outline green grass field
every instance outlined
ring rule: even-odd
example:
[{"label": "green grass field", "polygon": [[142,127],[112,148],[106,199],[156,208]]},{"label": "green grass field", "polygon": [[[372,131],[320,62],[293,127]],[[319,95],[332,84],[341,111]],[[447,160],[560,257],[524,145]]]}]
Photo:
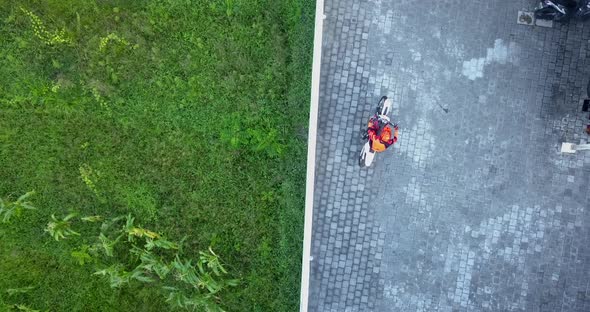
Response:
[{"label": "green grass field", "polygon": [[[173,241],[184,240],[183,256],[194,260],[210,246],[219,256],[232,279],[239,279],[238,286],[225,288],[219,295],[219,305],[226,311],[298,311],[303,220],[307,130],[315,2],[308,0],[170,0],[148,1],[0,0],[0,197],[9,202],[30,191],[36,191],[28,200],[38,209],[25,211],[0,225],[0,310],[18,310],[17,303],[39,311],[172,311],[158,284],[133,281],[121,288],[111,288],[107,280],[93,274],[101,263],[80,265],[70,252],[95,240],[94,225],[78,220],[71,225],[80,235],[57,242],[44,230],[53,215],[60,218],[73,211],[81,216],[99,215],[108,218],[132,214],[140,226],[162,234]],[[13,293],[7,289],[30,287],[27,291]]]}]

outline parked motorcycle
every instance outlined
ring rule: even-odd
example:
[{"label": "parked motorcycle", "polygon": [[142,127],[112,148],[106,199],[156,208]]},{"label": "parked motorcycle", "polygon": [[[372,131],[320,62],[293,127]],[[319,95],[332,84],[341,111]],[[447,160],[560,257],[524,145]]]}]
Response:
[{"label": "parked motorcycle", "polygon": [[578,18],[584,20],[590,18],[590,0],[580,0],[577,7],[575,14],[576,18]]},{"label": "parked motorcycle", "polygon": [[572,17],[584,20],[590,17],[590,0],[581,0],[577,1],[573,0],[542,0],[534,12],[535,18],[539,19],[556,21],[557,22],[566,22]]},{"label": "parked motorcycle", "polygon": [[[368,135],[367,129],[363,131],[362,136],[363,140],[367,140],[362,149],[359,156],[359,165],[362,167],[369,167],[372,163],[374,159],[376,153],[371,147],[370,141]],[[379,101],[373,118],[379,119],[382,124],[391,124],[389,116],[386,116],[392,111],[392,100],[387,98],[387,96],[383,96]]]}]

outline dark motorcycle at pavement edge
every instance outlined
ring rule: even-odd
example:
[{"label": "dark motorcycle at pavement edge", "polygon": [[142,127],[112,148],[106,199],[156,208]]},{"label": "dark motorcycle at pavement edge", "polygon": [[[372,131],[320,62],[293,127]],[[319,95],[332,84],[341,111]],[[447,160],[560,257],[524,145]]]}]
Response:
[{"label": "dark motorcycle at pavement edge", "polygon": [[566,22],[572,18],[583,20],[590,18],[590,0],[581,0],[577,1],[571,0],[542,0],[534,12],[535,18],[545,20],[550,20],[558,22]]}]

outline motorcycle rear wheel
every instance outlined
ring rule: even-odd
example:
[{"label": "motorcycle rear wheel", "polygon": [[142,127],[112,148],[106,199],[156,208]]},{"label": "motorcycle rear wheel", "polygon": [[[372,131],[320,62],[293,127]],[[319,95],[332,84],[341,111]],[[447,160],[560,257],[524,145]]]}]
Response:
[{"label": "motorcycle rear wheel", "polygon": [[546,8],[541,8],[537,9],[534,13],[536,19],[549,20],[551,20],[557,22],[563,22],[567,21],[569,18],[568,14],[565,15],[561,13],[550,7],[544,7]]},{"label": "motorcycle rear wheel", "polygon": [[376,113],[379,114],[381,111],[384,105],[386,100],[388,99],[387,96],[382,96],[379,101],[376,109]]},{"label": "motorcycle rear wheel", "polygon": [[367,155],[364,146],[363,147],[361,150],[359,157],[359,166],[362,167],[366,167],[366,157]]}]

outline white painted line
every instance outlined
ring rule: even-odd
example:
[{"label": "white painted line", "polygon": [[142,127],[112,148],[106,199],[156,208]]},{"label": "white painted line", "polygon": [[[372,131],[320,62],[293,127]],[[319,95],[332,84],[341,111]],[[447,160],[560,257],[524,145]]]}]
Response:
[{"label": "white painted line", "polygon": [[319,102],[320,72],[321,66],[322,42],[324,11],[324,0],[316,0],[315,23],[314,46],[312,72],[310,112],[308,138],[307,174],[306,183],[305,216],[304,231],[302,266],[301,288],[300,299],[300,312],[308,312],[309,283],[310,275],[311,248],[313,212],[315,176],[316,145]]},{"label": "white painted line", "polygon": [[568,143],[564,142],[563,144],[562,142],[561,151],[563,153],[570,153],[572,154],[582,150],[590,150],[590,144],[582,144],[584,143],[578,144]]},{"label": "white painted line", "polygon": [[561,153],[575,153],[576,151],[576,145],[572,143],[568,143],[564,142],[561,147]]}]

